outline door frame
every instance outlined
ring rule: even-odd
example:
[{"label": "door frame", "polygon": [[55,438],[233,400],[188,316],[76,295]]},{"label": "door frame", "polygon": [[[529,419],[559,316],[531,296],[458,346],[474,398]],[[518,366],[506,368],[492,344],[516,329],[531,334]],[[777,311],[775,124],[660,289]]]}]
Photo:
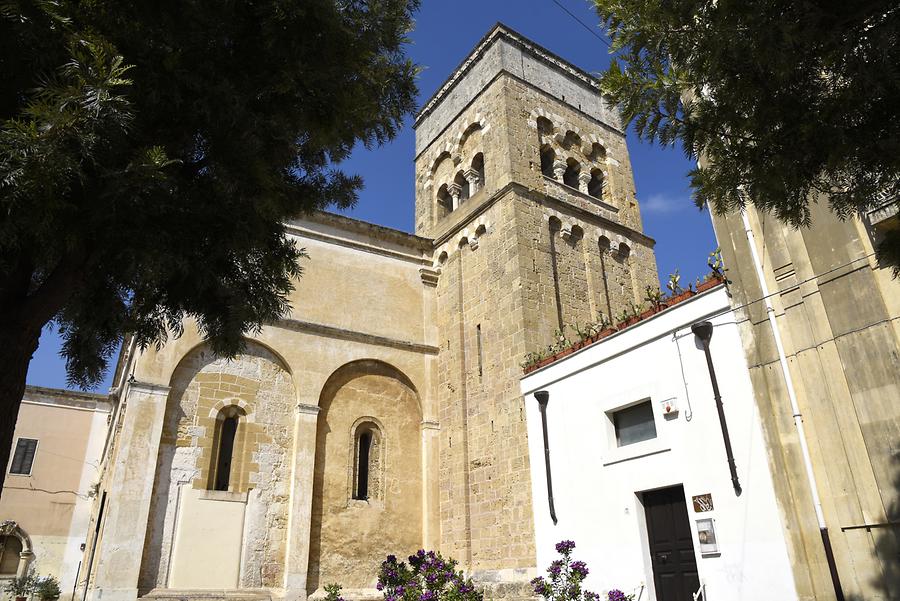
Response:
[{"label": "door frame", "polygon": [[649,601],[657,601],[655,586],[655,576],[653,570],[648,528],[643,494],[680,486],[684,492],[685,502],[688,514],[688,519],[698,576],[701,586],[704,582],[702,557],[699,551],[699,546],[692,509],[687,502],[688,497],[684,483],[676,481],[634,492],[635,508],[635,518],[637,522],[641,547],[641,553],[644,565],[645,587]]}]

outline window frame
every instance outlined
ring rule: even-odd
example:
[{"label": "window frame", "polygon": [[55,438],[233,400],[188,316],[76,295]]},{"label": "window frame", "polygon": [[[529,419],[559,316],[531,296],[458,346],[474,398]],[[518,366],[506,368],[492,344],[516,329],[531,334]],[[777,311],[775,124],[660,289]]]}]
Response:
[{"label": "window frame", "polygon": [[[656,419],[652,400],[648,398],[637,402],[621,407],[609,412],[609,418],[613,424],[614,437],[616,445],[619,449],[655,440],[659,437],[659,432],[656,426]],[[632,412],[643,407],[649,408],[649,423],[653,428],[653,436],[630,442],[622,443],[620,432],[620,426],[618,418],[627,412]],[[648,421],[642,421],[641,424],[646,424]]]},{"label": "window frame", "polygon": [[[622,462],[670,451],[672,447],[669,443],[662,413],[657,408],[658,403],[651,394],[637,396],[636,400],[619,404],[604,410],[603,419],[606,431],[606,437],[605,450],[602,454],[602,465],[608,466]],[[618,440],[614,414],[647,402],[652,410],[653,421],[656,437],[618,447]]]},{"label": "window frame", "polygon": [[[40,439],[23,436],[16,437],[16,445],[14,448],[7,471],[8,475],[30,477],[33,472],[35,462],[37,457],[37,453],[40,443]],[[14,472],[13,468],[18,450],[19,444],[22,440],[34,441],[35,444],[30,463],[29,463],[27,472]]]}]

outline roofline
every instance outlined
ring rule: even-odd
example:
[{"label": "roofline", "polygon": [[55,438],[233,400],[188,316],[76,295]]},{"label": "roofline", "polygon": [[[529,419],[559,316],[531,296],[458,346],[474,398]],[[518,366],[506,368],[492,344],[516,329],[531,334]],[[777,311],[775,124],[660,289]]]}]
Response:
[{"label": "roofline", "polygon": [[565,73],[596,89],[599,95],[601,93],[599,79],[586,71],[557,55],[543,46],[526,37],[503,23],[498,21],[476,45],[474,49],[462,60],[452,73],[429,99],[425,103],[416,116],[413,123],[414,129],[435,109],[441,98],[457,85],[485,51],[500,35],[524,50],[548,63],[554,63],[558,66],[562,66]]},{"label": "roofline", "polygon": [[401,230],[380,225],[341,214],[323,210],[312,210],[285,221],[285,227],[296,227],[304,221],[312,222],[324,225],[333,225],[337,227],[363,234],[383,236],[391,241],[411,248],[416,250],[430,252],[434,247],[432,239],[423,237]]}]

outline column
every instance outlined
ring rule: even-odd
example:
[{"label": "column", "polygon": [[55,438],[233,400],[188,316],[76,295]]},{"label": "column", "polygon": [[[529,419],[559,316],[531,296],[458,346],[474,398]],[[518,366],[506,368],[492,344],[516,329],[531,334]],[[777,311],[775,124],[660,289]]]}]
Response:
[{"label": "column", "polygon": [[301,404],[296,407],[295,420],[292,480],[284,585],[286,601],[305,601],[307,594],[307,578],[308,574],[312,500],[318,413],[320,408],[313,404]]},{"label": "column", "polygon": [[474,196],[480,188],[481,184],[481,174],[476,169],[468,169],[462,174],[469,183],[469,197]]},{"label": "column", "polygon": [[452,183],[447,186],[448,191],[452,198],[452,210],[456,211],[455,210],[459,207],[462,188],[459,184]]},{"label": "column", "polygon": [[124,423],[118,438],[117,449],[107,489],[107,509],[101,543],[97,550],[97,566],[91,599],[107,601],[135,601],[146,533],[160,441],[169,387],[143,382],[131,382],[123,396],[125,404]]},{"label": "column", "polygon": [[567,167],[567,165],[564,161],[560,159],[555,159],[553,165],[554,178],[559,182],[563,182],[564,175]]},{"label": "column", "polygon": [[579,186],[580,191],[585,194],[589,194],[589,182],[591,181],[592,177],[591,173],[583,171],[581,171],[578,176]]}]

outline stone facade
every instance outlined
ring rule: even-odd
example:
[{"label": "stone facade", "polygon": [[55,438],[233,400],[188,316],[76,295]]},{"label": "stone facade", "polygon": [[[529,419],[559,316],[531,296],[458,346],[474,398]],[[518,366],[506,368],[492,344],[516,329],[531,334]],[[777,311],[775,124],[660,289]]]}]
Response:
[{"label": "stone facade", "polygon": [[[423,109],[416,121],[416,236],[322,212],[287,224],[287,231],[310,255],[291,301],[293,313],[255,334],[243,354],[229,362],[211,355],[191,322],[178,340],[123,357],[119,370],[132,376],[121,392],[125,405],[115,425],[118,436],[101,482],[110,507],[97,513],[96,559],[87,568],[92,599],[131,601],[140,594],[164,598],[189,589],[224,590],[295,599],[322,595],[324,584],[341,582],[352,597],[372,596],[377,567],[387,552],[403,556],[421,547],[441,549],[500,597],[524,598],[536,569],[526,426],[518,383],[524,354],[552,342],[556,330],[621,313],[657,283],[652,240],[643,235],[624,135],[617,114],[601,100],[597,80],[501,25],[491,31]],[[227,420],[237,420],[228,490],[215,490],[225,429]]]},{"label": "stone facade", "polygon": [[[811,204],[813,227],[795,230],[749,208],[747,218],[754,237],[804,423],[816,482],[841,584],[848,599],[896,599],[900,586],[900,541],[897,536],[900,513],[900,403],[900,284],[874,258],[873,241],[881,227],[900,227],[895,211],[887,211],[878,222],[840,221],[829,212],[827,202]],[[714,216],[714,224],[731,285],[766,440],[800,599],[834,599],[834,594],[785,383],[752,257],[747,233],[741,215]]]}]

